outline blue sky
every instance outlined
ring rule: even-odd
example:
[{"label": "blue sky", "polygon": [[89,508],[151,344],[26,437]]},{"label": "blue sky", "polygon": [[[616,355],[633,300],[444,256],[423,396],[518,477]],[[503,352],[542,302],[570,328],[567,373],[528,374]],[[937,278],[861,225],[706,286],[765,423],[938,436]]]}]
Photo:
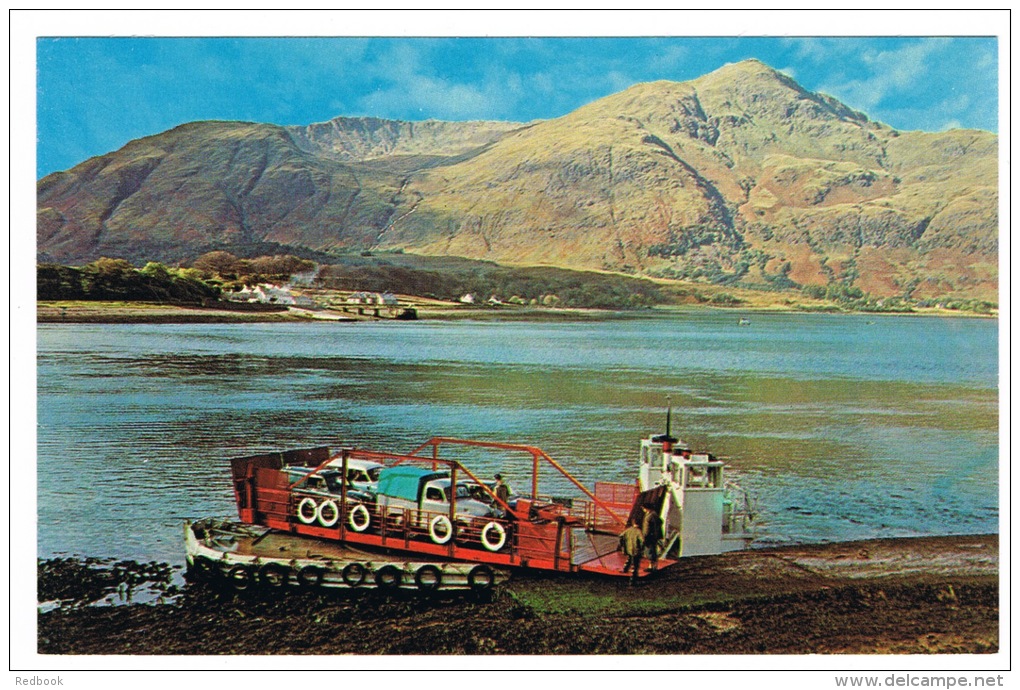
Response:
[{"label": "blue sky", "polygon": [[134,138],[154,134],[188,121],[207,119],[245,120],[279,124],[310,124],[342,115],[406,119],[490,119],[520,121],[559,117],[591,101],[647,80],[690,80],[732,62],[754,57],[792,76],[808,90],[825,92],[897,129],[938,131],[958,126],[998,131],[998,39],[994,37],[701,37],[371,38],[260,38],[256,37],[88,38],[38,36],[35,41],[37,68],[37,178],[118,148]]}]

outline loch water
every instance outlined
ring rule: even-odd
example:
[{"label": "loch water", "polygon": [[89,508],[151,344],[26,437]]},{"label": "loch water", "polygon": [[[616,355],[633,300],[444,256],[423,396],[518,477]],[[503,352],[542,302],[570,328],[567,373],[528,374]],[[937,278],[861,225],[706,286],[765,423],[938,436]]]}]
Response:
[{"label": "loch water", "polygon": [[[407,452],[434,435],[525,443],[541,447],[589,486],[596,480],[633,481],[640,438],[664,430],[667,394],[673,403],[673,432],[693,447],[722,456],[759,511],[759,545],[906,536],[999,532],[998,322],[988,319],[812,314],[752,314],[743,326],[734,312],[705,311],[563,321],[441,321],[336,323],[144,325],[40,324],[37,334],[37,545],[39,557],[74,554],[183,563],[182,523],[187,518],[236,515],[227,460],[243,454],[321,445]],[[486,474],[500,471],[525,489],[531,460],[513,455],[474,454],[463,459]],[[571,493],[569,485],[543,474],[541,493]]]}]

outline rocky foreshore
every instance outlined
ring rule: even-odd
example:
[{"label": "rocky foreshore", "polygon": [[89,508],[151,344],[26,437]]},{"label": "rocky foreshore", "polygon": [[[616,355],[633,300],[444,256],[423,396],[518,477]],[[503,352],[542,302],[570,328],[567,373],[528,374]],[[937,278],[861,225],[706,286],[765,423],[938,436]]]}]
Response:
[{"label": "rocky foreshore", "polygon": [[[179,590],[172,582],[171,565],[56,558],[40,562],[38,632],[38,653],[86,655],[347,654],[453,655],[466,654],[546,655],[609,654],[976,654],[998,652],[999,609],[998,536],[981,535],[881,540],[767,549],[688,559],[631,587],[623,580],[520,572],[486,600],[464,596],[385,596],[371,591],[345,595],[294,592],[283,595],[236,595],[196,581]],[[125,603],[124,594],[149,587],[143,603]],[[90,605],[91,601],[119,599],[120,605]]]}]

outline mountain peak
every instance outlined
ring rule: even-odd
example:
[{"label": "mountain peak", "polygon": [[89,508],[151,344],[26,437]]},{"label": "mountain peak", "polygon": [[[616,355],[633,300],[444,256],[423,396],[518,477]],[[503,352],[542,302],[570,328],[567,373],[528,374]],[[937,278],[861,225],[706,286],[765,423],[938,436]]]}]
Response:
[{"label": "mountain peak", "polygon": [[779,74],[779,71],[764,63],[756,58],[749,58],[744,60],[732,63],[727,63],[710,74],[722,73],[725,74],[732,74],[737,72],[754,73]]},{"label": "mountain peak", "polygon": [[806,90],[792,78],[756,59],[746,59],[685,82],[661,81],[638,84],[552,120],[530,123],[404,121],[342,117],[300,128],[233,123],[195,123],[150,136],[37,184],[37,256],[69,264],[104,257],[185,262],[212,248],[242,251],[261,244],[318,251],[390,249],[521,264],[540,264],[768,287],[853,286],[879,296],[995,295],[997,274],[997,137],[988,133],[945,134],[899,133],[829,97]]},{"label": "mountain peak", "polygon": [[778,86],[791,91],[799,95],[810,93],[790,76],[756,59],[748,59],[734,63],[729,63],[715,70],[692,81],[702,86],[737,87],[744,89],[763,89],[767,91]]}]

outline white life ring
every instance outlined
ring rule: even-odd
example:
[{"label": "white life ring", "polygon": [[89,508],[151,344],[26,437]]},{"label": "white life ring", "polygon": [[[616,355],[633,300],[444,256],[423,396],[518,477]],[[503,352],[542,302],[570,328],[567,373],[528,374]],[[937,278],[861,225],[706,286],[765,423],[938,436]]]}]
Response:
[{"label": "white life ring", "polygon": [[340,515],[340,511],[339,507],[335,501],[331,499],[327,499],[317,507],[317,517],[319,524],[325,527],[332,527],[339,521]]},{"label": "white life ring", "polygon": [[[481,532],[481,542],[486,549],[492,552],[496,552],[503,548],[506,542],[506,530],[502,525],[496,522],[489,522],[483,528]],[[494,542],[491,538],[491,532],[495,532],[497,536]]]},{"label": "white life ring", "polygon": [[359,503],[351,508],[349,512],[348,523],[352,530],[359,533],[367,530],[371,522],[371,516],[367,507],[363,504]]},{"label": "white life ring", "polygon": [[[310,497],[304,497],[299,503],[297,509],[297,518],[303,523],[309,525],[315,522],[318,516],[318,507],[316,501]],[[306,508],[310,513],[306,512]]]},{"label": "white life ring", "polygon": [[[447,543],[452,539],[454,531],[449,517],[445,515],[437,515],[430,520],[429,531],[430,536],[434,543],[442,545]],[[441,531],[438,529],[441,525]]]}]

